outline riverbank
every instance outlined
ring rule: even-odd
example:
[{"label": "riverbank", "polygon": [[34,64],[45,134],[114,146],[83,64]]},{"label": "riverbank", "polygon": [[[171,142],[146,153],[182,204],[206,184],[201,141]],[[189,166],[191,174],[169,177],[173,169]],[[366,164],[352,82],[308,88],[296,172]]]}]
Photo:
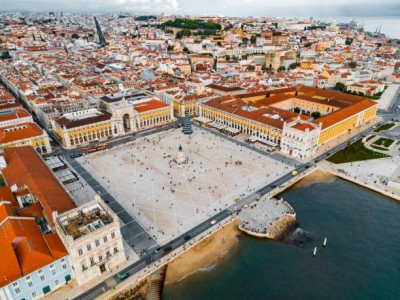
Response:
[{"label": "riverbank", "polygon": [[151,282],[151,276],[148,276],[148,277],[133,285],[132,285],[118,293],[107,299],[112,300],[120,300],[141,299],[145,299]]},{"label": "riverbank", "polygon": [[311,173],[306,176],[289,188],[303,188],[308,187],[315,183],[327,183],[333,181],[336,177],[336,176],[326,171],[325,171],[318,168]]},{"label": "riverbank", "polygon": [[238,220],[236,219],[228,224],[211,236],[206,238],[178,257],[168,265],[167,273],[165,280],[165,284],[169,284],[176,283],[182,280],[186,277],[199,271],[210,269],[217,264],[236,248],[238,241],[238,235],[242,235],[238,228]]}]

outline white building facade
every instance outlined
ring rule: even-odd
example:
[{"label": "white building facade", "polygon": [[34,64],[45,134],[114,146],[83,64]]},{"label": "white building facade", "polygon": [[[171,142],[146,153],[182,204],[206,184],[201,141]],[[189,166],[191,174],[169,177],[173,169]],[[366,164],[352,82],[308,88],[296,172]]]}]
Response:
[{"label": "white building facade", "polygon": [[57,232],[69,253],[75,279],[79,285],[96,278],[101,278],[102,273],[108,271],[126,261],[126,257],[123,245],[119,219],[115,213],[102,203],[98,195],[95,200],[60,215],[55,214]]}]

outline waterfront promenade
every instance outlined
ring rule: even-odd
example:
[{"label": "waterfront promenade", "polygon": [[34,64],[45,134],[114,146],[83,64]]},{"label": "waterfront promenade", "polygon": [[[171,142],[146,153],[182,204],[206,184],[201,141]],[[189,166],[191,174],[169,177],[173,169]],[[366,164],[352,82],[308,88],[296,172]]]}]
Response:
[{"label": "waterfront promenade", "polygon": [[[295,212],[291,206],[281,198],[280,200],[272,198],[273,199],[261,199],[256,202],[253,202],[250,206],[243,208],[239,215],[240,222],[239,227],[240,230],[252,236],[275,239],[277,237],[272,230],[275,224],[290,215],[295,222]],[[282,232],[287,229],[282,228]]]}]

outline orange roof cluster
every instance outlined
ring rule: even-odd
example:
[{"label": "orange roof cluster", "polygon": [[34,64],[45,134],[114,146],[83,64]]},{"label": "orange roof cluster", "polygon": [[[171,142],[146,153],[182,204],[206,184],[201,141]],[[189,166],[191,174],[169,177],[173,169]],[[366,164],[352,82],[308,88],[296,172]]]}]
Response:
[{"label": "orange roof cluster", "polygon": [[2,171],[3,176],[9,186],[16,184],[18,188],[26,184],[30,191],[30,192],[36,196],[47,215],[50,222],[53,222],[52,217],[53,210],[59,212],[60,214],[76,207],[71,199],[53,175],[39,156],[31,146],[22,146],[24,147],[8,148],[4,149],[4,155],[7,165]]},{"label": "orange roof cluster", "polygon": [[6,121],[28,117],[31,115],[23,108],[19,108],[16,110],[12,111],[4,112],[1,114],[0,115],[0,123]]},{"label": "orange roof cluster", "polygon": [[23,123],[14,125],[10,126],[2,127],[0,129],[0,144],[4,144],[21,140],[35,137],[43,135],[43,130],[35,123]]},{"label": "orange roof cluster", "polygon": [[339,121],[348,118],[357,113],[377,105],[377,103],[369,99],[365,99],[359,102],[347,107],[341,109],[315,120],[313,123],[318,124],[322,123],[322,129],[324,129],[333,125]]},{"label": "orange roof cluster", "polygon": [[[285,110],[270,106],[264,106],[258,103],[246,102],[233,96],[227,95],[229,96],[223,96],[211,99],[203,103],[206,105],[217,109],[249,119],[253,120],[257,122],[277,128],[282,129],[284,121],[291,122],[297,118],[298,114],[287,110]],[[309,119],[310,117],[305,116],[306,119]],[[278,115],[278,118],[274,117]]]},{"label": "orange roof cluster", "polygon": [[[311,117],[301,115],[285,110],[274,107],[274,105],[283,101],[291,99],[298,99],[330,106],[338,109],[312,122],[316,124],[322,123],[322,129],[326,128],[353,115],[377,104],[373,101],[363,97],[331,91],[302,86],[288,88],[230,96],[230,95],[214,98],[204,103],[205,105],[247,118],[268,125],[281,129],[283,128],[283,121],[289,122],[294,121],[298,115],[302,121],[310,121]],[[311,130],[316,128],[312,124],[304,125],[299,123],[292,127],[303,131],[307,129]],[[250,101],[246,103],[244,100],[250,98],[265,95],[265,98],[252,102]],[[273,118],[267,115],[279,115],[279,119]],[[246,105],[251,107],[251,109],[243,109]]]},{"label": "orange roof cluster", "polygon": [[138,112],[140,113],[149,111],[166,107],[170,106],[169,105],[161,101],[155,99],[151,99],[151,100],[137,104],[134,105],[134,109]]},{"label": "orange roof cluster", "polygon": [[7,285],[23,276],[25,276],[32,272],[49,264],[60,258],[65,257],[68,253],[57,234],[49,234],[43,235],[34,218],[19,217],[15,215],[11,205],[8,202],[0,201],[0,257],[3,258],[0,268],[0,287]]}]

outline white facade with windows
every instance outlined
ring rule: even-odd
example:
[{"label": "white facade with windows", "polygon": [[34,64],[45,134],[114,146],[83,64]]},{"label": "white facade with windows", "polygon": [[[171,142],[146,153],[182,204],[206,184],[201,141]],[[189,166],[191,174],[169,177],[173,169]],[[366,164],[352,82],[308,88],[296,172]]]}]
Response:
[{"label": "white facade with windows", "polygon": [[57,232],[69,253],[75,279],[78,284],[82,284],[97,277],[100,277],[103,272],[108,271],[126,260],[120,229],[120,223],[117,215],[101,202],[99,195],[95,200],[60,215],[55,214]]},{"label": "white facade with windows", "polygon": [[285,122],[283,128],[283,132],[281,142],[281,151],[284,153],[301,160],[312,157],[316,152],[318,148],[318,144],[319,136],[321,130],[320,126],[310,123],[302,123],[298,120],[290,123]]},{"label": "white facade with windows", "polygon": [[72,271],[68,255],[59,259],[50,264],[43,267],[25,276],[20,277],[19,279],[1,288],[0,289],[0,299],[3,300],[23,300],[21,299],[29,300],[38,298],[65,285],[72,277]]}]

